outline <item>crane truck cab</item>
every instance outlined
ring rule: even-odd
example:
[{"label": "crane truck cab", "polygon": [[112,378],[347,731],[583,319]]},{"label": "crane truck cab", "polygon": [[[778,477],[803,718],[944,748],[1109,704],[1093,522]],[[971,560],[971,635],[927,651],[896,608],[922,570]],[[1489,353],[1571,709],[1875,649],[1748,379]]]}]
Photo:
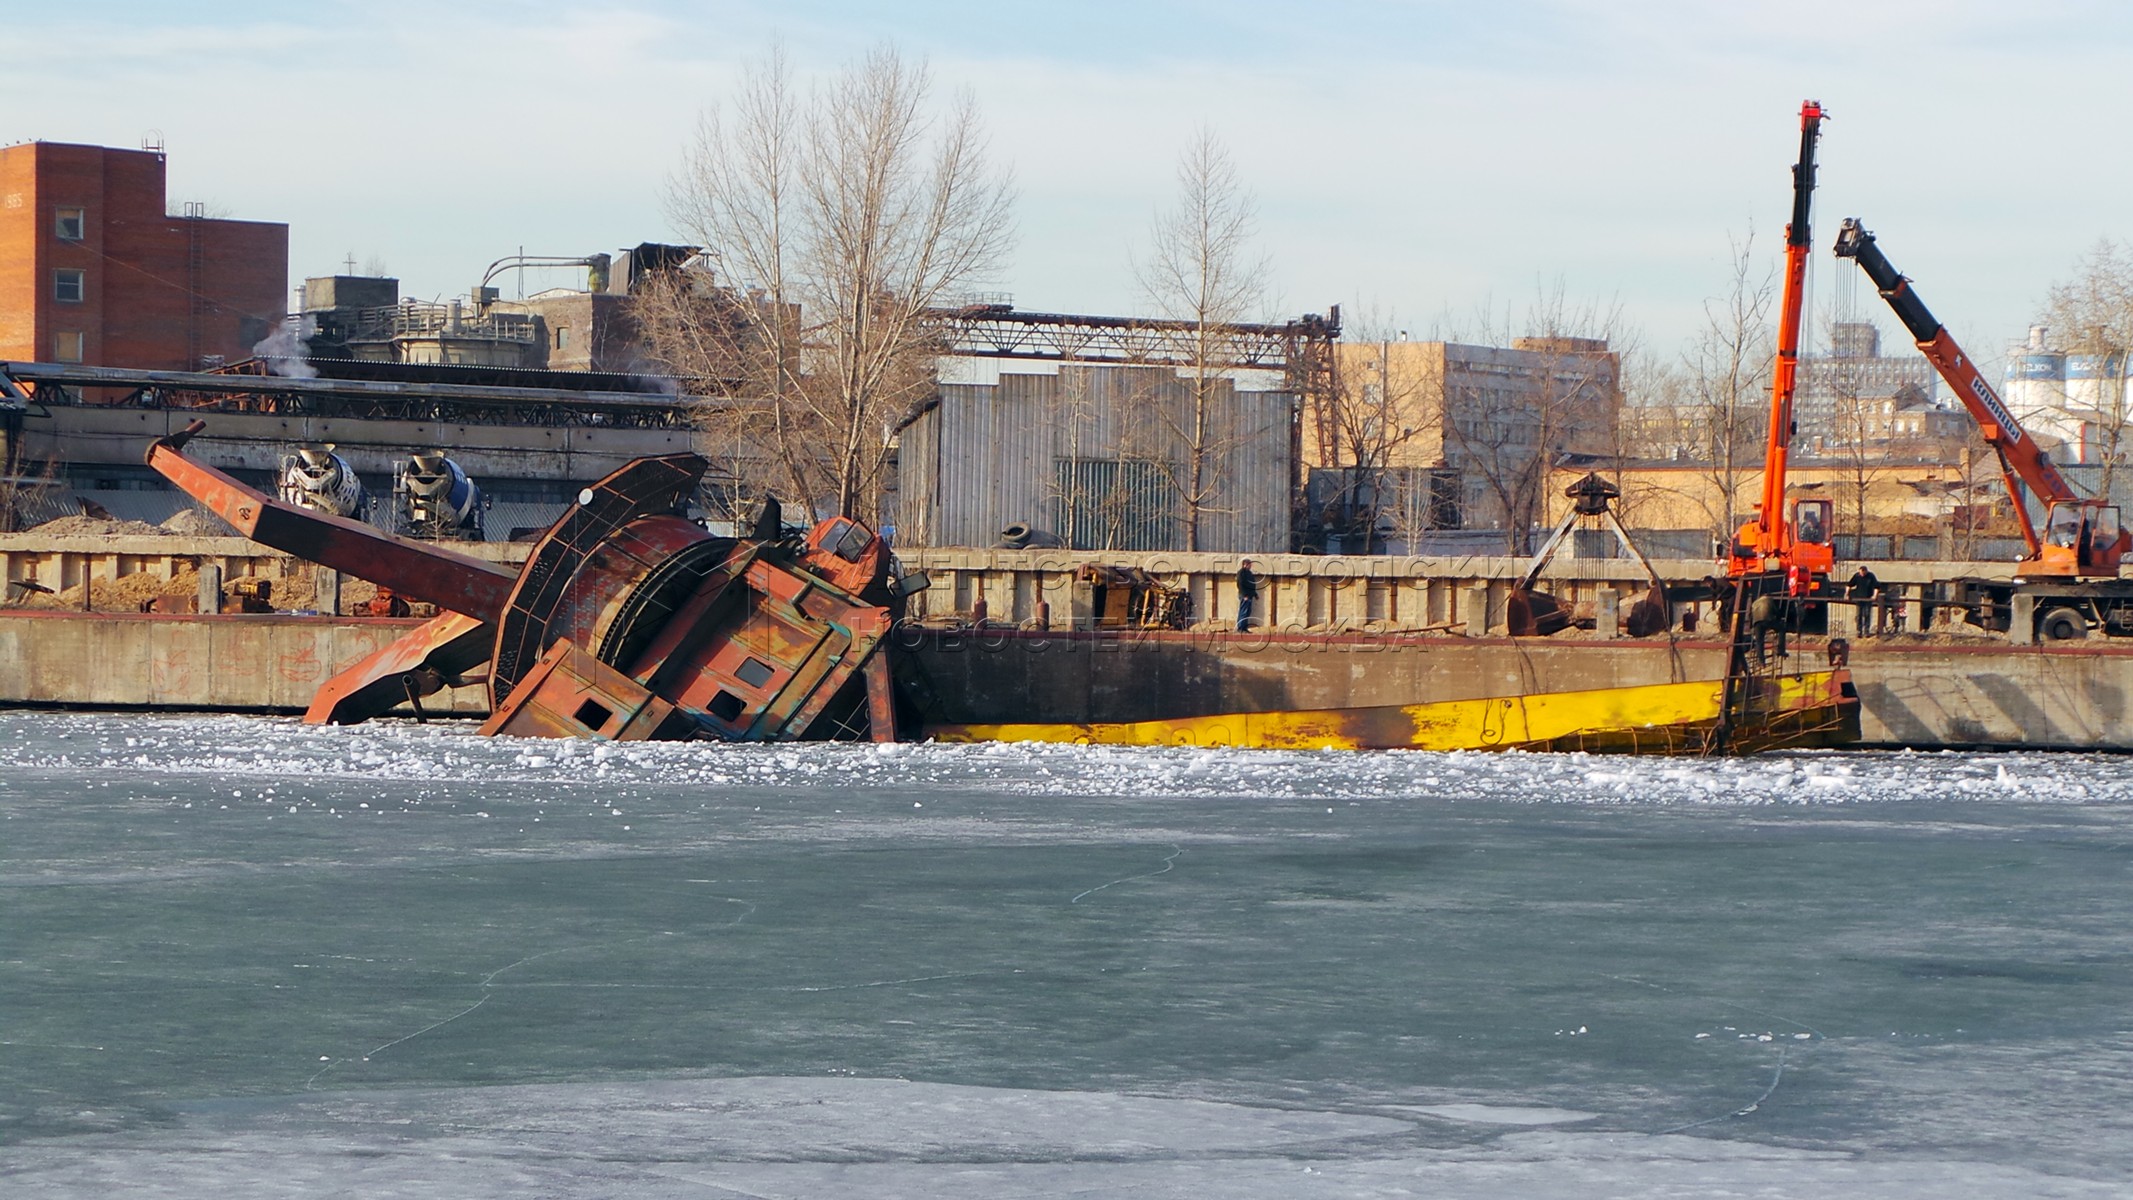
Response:
[{"label": "crane truck cab", "polygon": [[2089,499],[2067,499],[2048,502],[2043,536],[2035,555],[2021,563],[2017,578],[2073,579],[2114,578],[2120,574],[2122,560],[2133,547],[2133,533],[2123,527],[2118,506]]},{"label": "crane truck cab", "polygon": [[1728,574],[1738,576],[1799,568],[1825,580],[1835,568],[1832,544],[1833,502],[1827,499],[1799,499],[1792,501],[1790,514],[1778,524],[1775,544],[1763,545],[1768,535],[1759,514],[1739,527],[1728,551]]}]

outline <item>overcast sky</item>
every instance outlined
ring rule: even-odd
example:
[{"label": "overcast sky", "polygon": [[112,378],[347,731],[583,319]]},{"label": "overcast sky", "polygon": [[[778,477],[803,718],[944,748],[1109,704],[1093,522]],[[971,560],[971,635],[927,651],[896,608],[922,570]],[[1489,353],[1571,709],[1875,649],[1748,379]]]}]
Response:
[{"label": "overcast sky", "polygon": [[575,255],[672,237],[658,195],[700,110],[727,94],[742,67],[778,38],[802,72],[828,73],[884,39],[930,62],[942,95],[969,88],[1019,189],[1017,247],[995,285],[1025,309],[1116,314],[1146,310],[1129,265],[1155,210],[1171,198],[1177,152],[1202,122],[1225,138],[1259,203],[1261,239],[1277,284],[1268,315],[1366,307],[1421,336],[1474,326],[1478,308],[1522,308],[1542,286],[1619,310],[1649,348],[1670,356],[1698,329],[1704,299],[1726,289],[1728,241],[1754,231],[1760,261],[1776,263],[1803,97],[1828,107],[1816,215],[1815,299],[1845,291],[1891,335],[1895,324],[1827,251],[1842,216],[1860,215],[1923,297],[1981,360],[2022,334],[2047,290],[2098,237],[2132,238],[2133,6],[2108,0],[1853,0],[1845,4],[1502,0],[1490,3],[1096,0],[1044,4],[631,2],[94,3],[14,4],[0,22],[0,142],[38,139],[136,146],[152,134],[168,146],[172,205],[200,199],[221,215],[289,222],[294,278],[380,262],[416,297],[460,295],[503,254]]}]

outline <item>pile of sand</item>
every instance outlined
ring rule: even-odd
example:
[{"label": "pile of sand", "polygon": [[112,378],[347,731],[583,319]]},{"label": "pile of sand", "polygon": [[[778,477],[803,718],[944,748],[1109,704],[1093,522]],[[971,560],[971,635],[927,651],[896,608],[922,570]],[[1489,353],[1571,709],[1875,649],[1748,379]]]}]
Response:
[{"label": "pile of sand", "polygon": [[[149,572],[138,572],[124,576],[115,581],[95,580],[90,594],[94,612],[138,612],[146,604],[161,596],[196,596],[199,588],[198,572],[188,567],[179,569],[168,581]],[[83,587],[77,585],[53,594],[33,593],[14,602],[21,606],[35,608],[83,610]]]},{"label": "pile of sand", "polygon": [[235,530],[219,517],[197,507],[178,512],[159,526],[141,521],[104,518],[75,514],[56,518],[31,527],[37,532],[49,535],[102,537],[117,536],[235,536]]},{"label": "pile of sand", "polygon": [[154,536],[166,534],[167,530],[145,522],[91,517],[77,514],[56,518],[33,527],[36,532],[59,536],[132,536],[141,535]]},{"label": "pile of sand", "polygon": [[219,517],[202,509],[191,508],[179,512],[163,522],[159,529],[164,532],[184,536],[235,536],[235,530]]},{"label": "pile of sand", "polygon": [[[148,572],[138,572],[110,581],[100,579],[93,582],[91,612],[138,612],[160,596],[196,597],[199,589],[198,570],[185,566],[167,580]],[[300,567],[289,577],[243,576],[224,580],[224,596],[230,599],[262,582],[269,584],[269,602],[276,611],[313,610],[317,597],[313,571]],[[78,585],[52,594],[32,593],[13,601],[19,607],[83,611],[83,588]],[[343,576],[341,586],[341,608],[345,615],[376,597],[376,584]]]}]

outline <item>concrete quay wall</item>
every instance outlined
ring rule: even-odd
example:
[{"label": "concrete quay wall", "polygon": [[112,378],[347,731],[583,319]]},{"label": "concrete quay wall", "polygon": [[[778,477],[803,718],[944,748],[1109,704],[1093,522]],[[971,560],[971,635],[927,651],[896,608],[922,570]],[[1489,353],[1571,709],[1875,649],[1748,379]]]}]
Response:
[{"label": "concrete quay wall", "polygon": [[[1017,625],[1033,621],[1045,603],[1054,628],[1085,627],[1090,619],[1091,589],[1073,578],[1082,564],[1137,567],[1188,593],[1194,623],[1216,628],[1234,624],[1237,608],[1235,577],[1243,557],[1251,557],[1262,591],[1254,622],[1270,627],[1390,632],[1450,629],[1479,633],[1503,625],[1506,595],[1532,564],[1528,558],[1489,556],[1329,556],[1058,550],[898,549],[905,570],[925,573],[930,586],[912,597],[911,617],[939,619],[970,615],[981,598],[990,620]],[[1535,586],[1588,611],[1611,593],[1622,612],[1650,587],[1650,579],[1633,559],[1557,557]],[[1869,563],[1883,584],[1898,587],[1914,606],[1928,597],[1936,581],[1959,577],[2012,578],[2012,564],[1913,561]],[[1667,584],[1690,583],[1723,570],[1707,560],[1655,559],[1652,567]]]},{"label": "concrete quay wall", "polygon": [[[254,576],[280,580],[313,569],[312,565],[238,536],[206,537],[155,535],[49,535],[33,531],[0,535],[0,586],[18,581],[34,582],[59,591],[79,585],[85,577],[103,585],[142,571],[166,580],[186,566],[217,565],[226,579]],[[451,542],[446,545],[456,552],[515,568],[528,556],[530,543]]]},{"label": "concrete quay wall", "polygon": [[[1510,557],[1252,555],[1263,588],[1255,622],[1265,627],[1389,633],[1443,628],[1480,634],[1503,625],[1505,596],[1530,563]],[[926,573],[930,585],[911,599],[910,617],[937,620],[967,617],[982,598],[990,620],[1015,626],[1032,622],[1045,604],[1054,629],[1087,628],[1092,618],[1093,588],[1074,579],[1083,564],[1137,567],[1188,593],[1195,625],[1218,629],[1235,623],[1238,555],[1041,550],[923,549],[899,550],[906,571]],[[26,579],[60,591],[78,585],[86,575],[103,584],[143,570],[165,579],[186,565],[217,564],[226,579],[248,575],[285,579],[308,566],[246,539],[234,537],[48,535],[33,531],[0,535],[0,584]],[[1650,585],[1638,563],[1620,558],[1557,559],[1538,585],[1588,612],[1610,594],[1621,612]],[[1905,589],[1914,606],[1940,578],[2011,576],[2009,564],[1904,562],[1871,564],[1884,582]],[[451,543],[450,549],[515,568],[526,559],[529,543]],[[1654,567],[1669,584],[1698,581],[1718,568],[1703,560],[1653,560]]]},{"label": "concrete quay wall", "polygon": [[[0,610],[0,705],[46,705],[91,708],[300,713],[324,681],[422,623],[417,620],[382,618],[321,618],[272,615],[204,615],[92,614],[57,610]],[[448,689],[424,700],[425,711],[479,716],[488,710],[485,688]]]},{"label": "concrete quay wall", "polygon": [[1956,646],[1936,645],[1920,641],[1858,644],[1850,660],[1862,704],[1862,735],[1869,744],[1922,748],[1979,747],[2114,751],[2133,751],[2133,648],[2095,642],[2019,647],[1990,643]]}]

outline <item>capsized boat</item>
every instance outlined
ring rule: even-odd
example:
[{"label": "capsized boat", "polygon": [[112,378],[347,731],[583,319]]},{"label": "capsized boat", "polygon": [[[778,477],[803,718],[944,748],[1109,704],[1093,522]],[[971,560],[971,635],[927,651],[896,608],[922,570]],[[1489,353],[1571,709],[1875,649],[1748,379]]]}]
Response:
[{"label": "capsized boat", "polygon": [[[1586,690],[1551,686],[1551,671],[1522,652],[1512,673],[1488,664],[1500,641],[1450,638],[1419,642],[1397,634],[1380,640],[1293,630],[1278,635],[1289,664],[1244,664],[1236,640],[1218,634],[1177,647],[1154,670],[1201,683],[1196,694],[1119,694],[1127,689],[1091,686],[1081,720],[1060,720],[1061,698],[1033,702],[1042,688],[997,686],[1014,668],[1004,660],[959,690],[926,685],[935,645],[914,642],[906,656],[908,692],[936,713],[925,723],[925,734],[943,742],[1024,741],[1150,746],[1175,745],[1278,749],[1565,750],[1660,754],[1750,753],[1775,748],[1841,746],[1860,738],[1859,699],[1845,662],[1849,647],[1831,642],[1826,665],[1809,670],[1807,654],[1765,658],[1739,583],[1725,596],[1729,641],[1692,646],[1672,639],[1675,600],[1720,600],[1706,585],[1670,589],[1611,510],[1618,488],[1592,472],[1565,490],[1573,504],[1507,598],[1506,627],[1514,648],[1570,627],[1570,610],[1536,586],[1550,560],[1579,524],[1602,524],[1644,569],[1652,588],[1631,606],[1625,654],[1642,656],[1642,677]],[[1373,651],[1410,657],[1406,665],[1441,663],[1431,684],[1428,672],[1374,669],[1350,655]],[[994,697],[992,712],[1020,710],[1024,720],[969,721],[967,695]],[[1346,668],[1303,680],[1312,651],[1345,651]],[[945,689],[967,693],[962,719],[944,719],[938,698]],[[1291,696],[1329,698],[1379,700],[1338,707],[1288,707]],[[1424,694],[1446,697],[1425,702],[1389,703]],[[1795,624],[1800,609],[1784,610]]]}]

